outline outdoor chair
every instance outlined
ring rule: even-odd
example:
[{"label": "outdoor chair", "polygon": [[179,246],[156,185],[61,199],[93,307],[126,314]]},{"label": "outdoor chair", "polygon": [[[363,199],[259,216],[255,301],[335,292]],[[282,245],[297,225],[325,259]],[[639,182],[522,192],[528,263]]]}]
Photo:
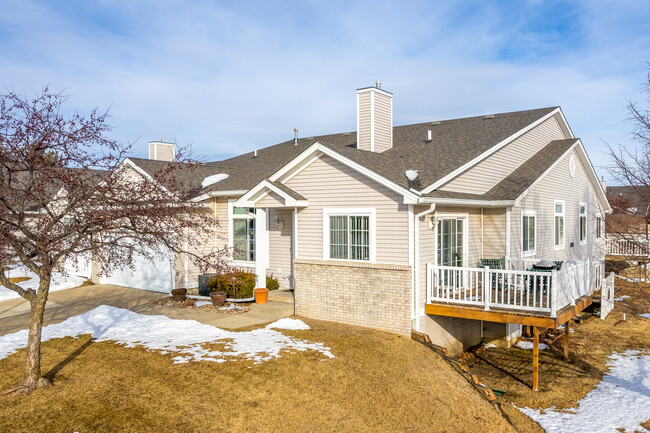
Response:
[{"label": "outdoor chair", "polygon": [[[487,266],[489,269],[502,270],[504,269],[504,264],[502,258],[491,259],[493,258],[480,258],[480,267],[483,268]],[[494,287],[497,291],[501,291],[506,284],[507,286],[507,281],[506,277],[502,278],[506,281],[500,281],[498,274],[491,274],[491,287]]]}]

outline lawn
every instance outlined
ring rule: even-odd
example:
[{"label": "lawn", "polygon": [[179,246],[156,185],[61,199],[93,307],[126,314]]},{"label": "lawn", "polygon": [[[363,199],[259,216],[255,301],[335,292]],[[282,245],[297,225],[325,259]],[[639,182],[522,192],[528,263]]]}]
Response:
[{"label": "lawn", "polygon": [[[57,338],[43,343],[44,370],[56,386],[24,397],[0,398],[0,431],[96,432],[109,431],[172,431],[176,432],[219,431],[248,432],[307,431],[399,432],[414,431],[463,432],[467,431],[502,432],[515,430],[475,390],[432,351],[408,338],[362,328],[304,319],[311,330],[282,330],[283,334],[327,346],[335,358],[329,358],[317,351],[284,351],[279,358],[256,363],[252,360],[239,359],[222,363],[203,361],[173,364],[174,354],[136,347],[129,348],[107,341],[93,342],[89,336]],[[21,350],[0,361],[0,389],[10,388],[20,380],[25,352]],[[216,350],[223,350],[223,343],[216,343]]]},{"label": "lawn", "polygon": [[[616,295],[618,299],[613,312],[604,320],[594,317],[580,324],[571,324],[574,331],[570,336],[570,358],[567,362],[562,359],[561,338],[552,350],[540,351],[540,383],[539,392],[533,392],[530,386],[532,378],[532,351],[517,348],[505,349],[492,348],[478,351],[475,357],[468,360],[471,370],[488,386],[506,390],[507,394],[501,398],[505,411],[522,431],[543,432],[539,426],[512,406],[520,407],[547,408],[554,406],[558,408],[573,408],[598,384],[609,369],[607,362],[612,353],[622,353],[629,349],[638,349],[645,353],[650,353],[650,319],[644,318],[638,314],[650,313],[650,284],[631,282],[616,278],[616,286],[622,288]],[[650,420],[642,425],[650,429]]]}]

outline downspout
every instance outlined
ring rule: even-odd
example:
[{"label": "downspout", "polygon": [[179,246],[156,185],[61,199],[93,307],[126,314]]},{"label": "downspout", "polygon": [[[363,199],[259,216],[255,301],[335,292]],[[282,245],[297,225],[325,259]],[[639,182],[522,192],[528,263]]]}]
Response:
[{"label": "downspout", "polygon": [[427,210],[417,213],[414,217],[414,246],[415,268],[414,272],[415,274],[415,283],[412,292],[412,316],[415,323],[415,329],[419,330],[419,316],[417,313],[417,297],[416,293],[419,289],[420,285],[420,272],[419,237],[419,218],[425,215],[435,212],[436,206],[434,202]]}]

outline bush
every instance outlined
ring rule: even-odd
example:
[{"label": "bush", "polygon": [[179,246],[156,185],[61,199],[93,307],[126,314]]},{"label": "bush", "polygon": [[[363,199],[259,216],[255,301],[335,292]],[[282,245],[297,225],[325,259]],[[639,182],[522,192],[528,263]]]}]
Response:
[{"label": "bush", "polygon": [[239,299],[244,298],[249,298],[253,297],[253,290],[255,286],[255,274],[241,271],[235,271],[235,272],[223,274],[213,278],[208,282],[208,286],[211,292],[220,291],[226,292],[229,298],[235,298]]},{"label": "bush", "polygon": [[273,277],[273,275],[269,276],[266,277],[266,287],[270,290],[275,290],[279,289],[279,284],[278,279]]}]

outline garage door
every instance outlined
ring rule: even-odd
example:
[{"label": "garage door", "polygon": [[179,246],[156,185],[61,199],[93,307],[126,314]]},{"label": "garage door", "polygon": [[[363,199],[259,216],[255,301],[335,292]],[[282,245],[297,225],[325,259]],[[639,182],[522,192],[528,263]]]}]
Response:
[{"label": "garage door", "polygon": [[140,254],[134,254],[134,271],[127,267],[113,270],[110,276],[104,276],[100,277],[100,284],[109,284],[129,287],[139,289],[168,293],[172,290],[174,277],[172,254],[167,250],[154,253],[152,261]]}]

